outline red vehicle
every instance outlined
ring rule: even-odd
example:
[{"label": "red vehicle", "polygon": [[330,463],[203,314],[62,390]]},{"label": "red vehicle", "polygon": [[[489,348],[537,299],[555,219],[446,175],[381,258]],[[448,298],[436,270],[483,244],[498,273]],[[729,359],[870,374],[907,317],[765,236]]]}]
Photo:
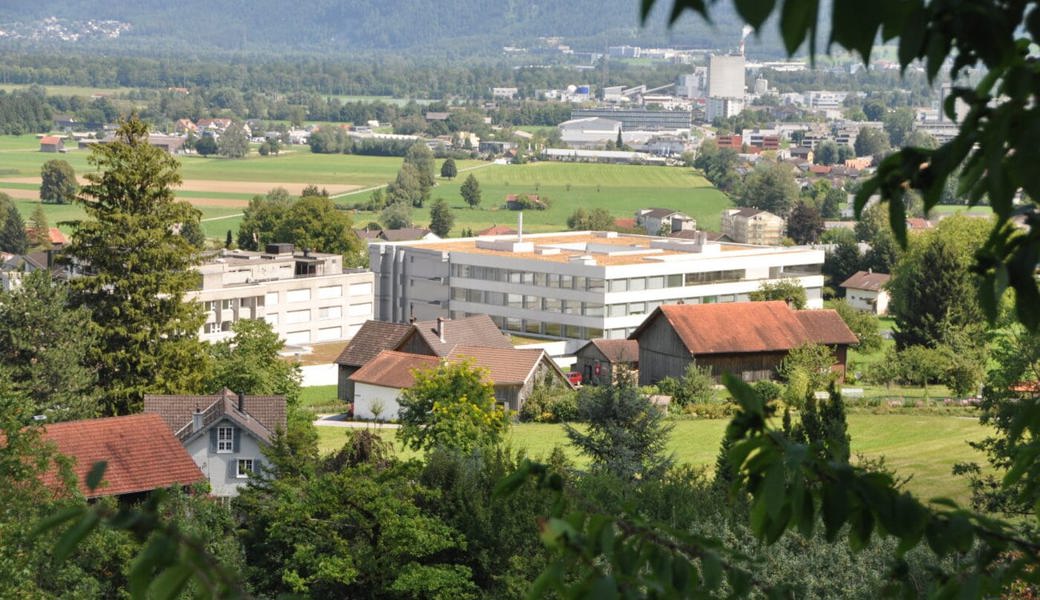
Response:
[{"label": "red vehicle", "polygon": [[571,372],[567,373],[567,378],[570,383],[575,386],[582,386],[582,373],[575,371]]}]

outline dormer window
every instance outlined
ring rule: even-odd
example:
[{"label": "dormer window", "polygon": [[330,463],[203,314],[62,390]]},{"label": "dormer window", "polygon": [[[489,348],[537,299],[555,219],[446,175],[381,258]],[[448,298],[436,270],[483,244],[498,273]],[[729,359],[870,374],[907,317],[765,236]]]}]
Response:
[{"label": "dormer window", "polygon": [[219,427],[217,431],[217,453],[229,453],[233,452],[233,441],[234,427]]}]

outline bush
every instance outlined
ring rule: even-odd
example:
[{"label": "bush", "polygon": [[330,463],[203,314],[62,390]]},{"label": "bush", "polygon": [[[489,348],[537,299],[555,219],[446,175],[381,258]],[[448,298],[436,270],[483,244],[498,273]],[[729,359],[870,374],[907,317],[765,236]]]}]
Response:
[{"label": "bush", "polygon": [[526,422],[555,423],[573,421],[577,416],[577,405],[576,392],[559,386],[536,385],[534,389],[521,408],[518,415],[519,421]]}]

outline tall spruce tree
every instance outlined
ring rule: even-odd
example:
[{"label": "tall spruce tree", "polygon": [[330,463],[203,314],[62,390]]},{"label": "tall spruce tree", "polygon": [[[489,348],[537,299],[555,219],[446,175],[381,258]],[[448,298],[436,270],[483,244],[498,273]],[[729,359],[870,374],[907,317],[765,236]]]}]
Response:
[{"label": "tall spruce tree", "polygon": [[50,226],[46,214],[41,205],[37,205],[32,212],[27,230],[30,247],[40,249],[50,249],[52,246],[50,235]]},{"label": "tall spruce tree", "polygon": [[13,200],[6,194],[0,191],[0,250],[14,254],[23,254],[27,251],[28,243],[24,222]]},{"label": "tall spruce tree", "polygon": [[185,292],[195,287],[198,275],[192,269],[200,257],[190,243],[176,232],[176,225],[194,217],[192,206],[175,199],[171,187],[181,182],[175,159],[162,150],[147,144],[148,127],[134,115],[121,123],[113,143],[94,145],[87,161],[98,170],[90,174],[78,200],[88,216],[75,224],[75,233],[66,253],[85,273],[72,281],[72,306],[89,307],[98,341],[93,354],[101,386],[103,414],[125,414],[139,409],[145,393],[182,393],[199,391],[205,373],[206,355],[197,333],[203,319],[199,305],[182,301]]}]

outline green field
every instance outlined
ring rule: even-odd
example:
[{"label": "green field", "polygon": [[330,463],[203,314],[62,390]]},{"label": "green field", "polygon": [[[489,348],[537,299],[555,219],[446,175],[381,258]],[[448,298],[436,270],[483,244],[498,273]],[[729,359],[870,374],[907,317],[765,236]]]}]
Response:
[{"label": "green field", "polygon": [[[461,175],[453,181],[439,180],[431,196],[446,199],[456,213],[455,236],[464,228],[479,230],[497,224],[514,225],[517,213],[502,208],[507,194],[536,194],[550,198],[552,207],[544,211],[525,211],[525,228],[529,231],[551,231],[565,229],[567,217],[578,207],[607,209],[614,217],[631,218],[636,208],[665,207],[685,212],[696,218],[703,229],[718,230],[721,210],[730,205],[729,199],[688,168],[536,162],[523,165],[500,165],[481,161],[457,160]],[[274,158],[254,155],[240,161],[190,156],[178,157],[184,181],[215,181],[213,191],[178,191],[177,196],[196,204],[203,213],[203,229],[209,237],[223,238],[227,230],[237,231],[241,210],[256,191],[236,191],[233,181],[254,184],[305,184],[358,186],[356,191],[335,196],[338,203],[348,205],[367,200],[371,188],[381,186],[394,179],[403,159],[392,157],[311,154],[306,147],[292,147]],[[58,155],[39,153],[36,136],[0,136],[0,190],[19,198],[19,207],[27,218],[35,204],[29,196],[35,197],[36,185],[3,179],[38,177],[42,163],[57,157],[70,163],[79,175],[93,170],[87,162],[89,152],[77,150]],[[483,202],[478,209],[470,209],[462,200],[458,191],[467,173],[473,173],[481,183]],[[45,206],[52,223],[79,217],[75,207]],[[358,226],[378,219],[378,214],[361,212],[354,216]],[[419,226],[429,223],[429,208],[415,211],[414,220]]]},{"label": "green field", "polygon": [[[85,86],[44,85],[48,95],[67,96],[90,96],[97,95],[114,96],[118,94],[123,94],[134,90],[134,88],[125,87],[113,88],[104,88]],[[29,88],[31,84],[0,84],[0,89],[7,92]]]},{"label": "green field", "polygon": [[[568,216],[577,208],[604,208],[616,217],[632,218],[636,209],[647,207],[663,207],[685,212],[696,219],[700,228],[718,231],[722,209],[732,205],[728,198],[691,170],[676,167],[539,162],[522,165],[492,165],[471,171],[479,181],[482,193],[482,205],[477,209],[470,209],[460,197],[459,188],[466,177],[463,173],[453,181],[440,180],[431,197],[446,199],[455,212],[454,236],[463,228],[482,229],[497,224],[515,226],[518,214],[503,207],[507,194],[536,194],[551,199],[551,207],[545,211],[524,210],[524,228],[530,231],[557,231],[565,228]],[[414,215],[415,222],[421,224],[429,223],[429,210],[418,210]],[[371,213],[359,213],[355,219],[360,223],[376,220],[378,215]]]},{"label": "green field", "polygon": [[[958,462],[971,461],[984,462],[982,455],[968,446],[967,442],[982,439],[988,432],[975,418],[943,416],[851,414],[848,418],[853,454],[874,458],[885,457],[887,467],[894,470],[901,476],[913,476],[906,488],[926,499],[939,496],[950,497],[962,503],[967,501],[969,491],[965,480],[951,475],[951,467]],[[676,422],[669,445],[677,460],[711,469],[716,458],[721,438],[728,420],[684,420]],[[545,456],[556,446],[560,446],[580,464],[582,460],[568,444],[562,425],[536,424],[521,424],[512,427],[509,438],[513,447],[525,449],[533,456]],[[331,452],[341,446],[349,430],[335,427],[319,427],[319,442],[322,453]],[[394,430],[378,430],[386,437],[393,440]],[[402,456],[411,456],[411,452],[403,452]]]}]

